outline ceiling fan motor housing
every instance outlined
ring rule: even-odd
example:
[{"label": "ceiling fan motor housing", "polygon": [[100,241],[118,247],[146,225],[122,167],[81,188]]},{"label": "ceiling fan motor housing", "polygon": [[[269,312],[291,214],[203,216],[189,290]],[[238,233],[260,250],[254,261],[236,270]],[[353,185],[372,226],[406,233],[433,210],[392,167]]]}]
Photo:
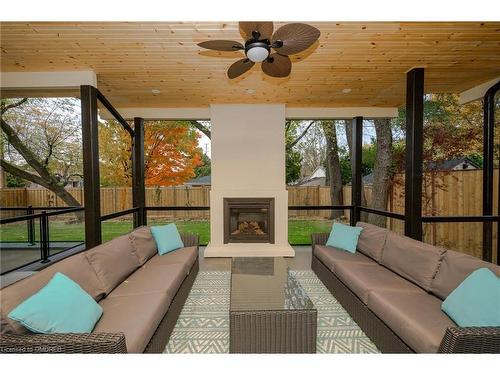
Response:
[{"label": "ceiling fan motor housing", "polygon": [[245,53],[248,59],[254,62],[261,62],[265,60],[269,56],[270,52],[270,44],[268,39],[264,40],[256,41],[252,39],[245,43]]}]

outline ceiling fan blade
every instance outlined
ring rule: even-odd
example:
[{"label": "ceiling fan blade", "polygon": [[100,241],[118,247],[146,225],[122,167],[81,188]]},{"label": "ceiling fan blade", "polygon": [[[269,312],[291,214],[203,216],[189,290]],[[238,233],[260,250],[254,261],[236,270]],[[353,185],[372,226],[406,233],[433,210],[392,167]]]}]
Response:
[{"label": "ceiling fan blade", "polygon": [[262,62],[262,69],[264,73],[272,77],[277,77],[279,78],[286,77],[290,74],[291,70],[291,59],[287,56],[281,55],[277,53],[272,53],[268,59]]},{"label": "ceiling fan blade", "polygon": [[273,22],[239,22],[240,33],[245,40],[247,40],[253,37],[252,32],[256,31],[260,33],[260,39],[270,39],[272,35],[274,27],[273,26]]},{"label": "ceiling fan blade", "polygon": [[224,40],[215,40],[211,41],[205,41],[197,44],[199,45],[200,47],[213,50],[222,51],[235,51],[239,50],[244,49],[243,45],[240,43],[236,41]]},{"label": "ceiling fan blade", "polygon": [[[298,53],[310,47],[320,36],[320,31],[314,27],[307,24],[299,23],[290,23],[292,24],[287,24],[279,28],[272,37],[273,48],[281,54],[284,55],[289,55]],[[282,46],[278,47],[276,45],[281,43],[278,41],[282,41]]]},{"label": "ceiling fan blade", "polygon": [[227,74],[230,79],[234,79],[243,74],[249,70],[253,67],[255,63],[246,58],[237,61],[230,66],[228,70]]}]

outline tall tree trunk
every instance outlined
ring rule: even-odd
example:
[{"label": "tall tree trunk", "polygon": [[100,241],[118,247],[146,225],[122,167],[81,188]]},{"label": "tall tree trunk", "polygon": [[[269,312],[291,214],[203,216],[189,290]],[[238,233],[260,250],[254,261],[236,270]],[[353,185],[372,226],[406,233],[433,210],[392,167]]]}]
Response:
[{"label": "tall tree trunk", "polygon": [[[353,158],[352,141],[352,132],[351,121],[349,120],[344,120],[344,124],[346,135],[348,148],[349,150],[350,160],[354,159]],[[361,201],[362,206],[367,206],[367,203],[365,191],[363,180],[361,182],[361,197],[362,203]],[[361,221],[365,221],[365,223],[368,219],[368,216],[366,212],[361,212],[360,217]]]},{"label": "tall tree trunk", "polygon": [[[392,157],[392,135],[390,119],[375,119],[374,122],[376,133],[377,145],[376,152],[376,156],[374,168],[374,175],[372,191],[372,207],[376,209],[387,210],[388,194],[390,183],[390,169]],[[388,218],[378,215],[369,214],[368,221],[373,224],[385,228],[387,219]]]},{"label": "tall tree trunk", "polygon": [[[336,131],[335,122],[332,120],[326,121],[321,121],[321,123],[326,140],[327,154],[327,167],[330,186],[331,205],[343,205],[343,192],[341,171],[338,150],[337,134]],[[332,219],[336,219],[343,216],[343,210],[332,210]]]}]

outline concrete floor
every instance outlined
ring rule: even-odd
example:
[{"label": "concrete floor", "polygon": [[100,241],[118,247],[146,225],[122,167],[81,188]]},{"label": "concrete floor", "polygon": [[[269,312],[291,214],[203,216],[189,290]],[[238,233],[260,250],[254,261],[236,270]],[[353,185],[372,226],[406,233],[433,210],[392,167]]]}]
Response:
[{"label": "concrete floor", "polygon": [[[41,253],[40,244],[36,243],[31,246],[24,243],[4,243],[6,242],[0,244],[0,265],[1,273],[5,272],[41,259]],[[79,242],[50,242],[50,254],[52,257],[64,250],[69,252],[65,254],[70,254],[71,249],[80,244]]]},{"label": "concrete floor", "polygon": [[[287,261],[290,269],[299,270],[311,270],[311,258],[312,254],[310,246],[294,246],[295,253],[295,257],[291,258],[285,258]],[[231,258],[204,258],[203,253],[206,247],[200,247],[200,256],[199,260],[200,264],[200,270],[225,271],[230,271],[231,267]]]},{"label": "concrete floor", "polygon": [[7,271],[38,260],[41,257],[39,248],[31,250],[26,249],[18,250],[11,250],[2,248],[0,256],[0,268],[2,273]]}]

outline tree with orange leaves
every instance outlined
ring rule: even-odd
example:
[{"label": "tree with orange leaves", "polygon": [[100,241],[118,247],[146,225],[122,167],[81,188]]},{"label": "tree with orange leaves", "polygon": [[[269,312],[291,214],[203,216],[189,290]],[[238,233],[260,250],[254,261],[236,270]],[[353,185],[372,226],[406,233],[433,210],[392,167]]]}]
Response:
[{"label": "tree with orange leaves", "polygon": [[[148,121],[145,125],[144,149],[145,153],[145,186],[174,186],[179,185],[194,177],[195,173],[194,169],[201,164],[201,151],[198,147],[198,141],[199,135],[189,122],[183,121]],[[99,124],[99,141],[101,185],[106,186],[131,186],[131,140],[129,135],[116,121],[107,121]]]}]

